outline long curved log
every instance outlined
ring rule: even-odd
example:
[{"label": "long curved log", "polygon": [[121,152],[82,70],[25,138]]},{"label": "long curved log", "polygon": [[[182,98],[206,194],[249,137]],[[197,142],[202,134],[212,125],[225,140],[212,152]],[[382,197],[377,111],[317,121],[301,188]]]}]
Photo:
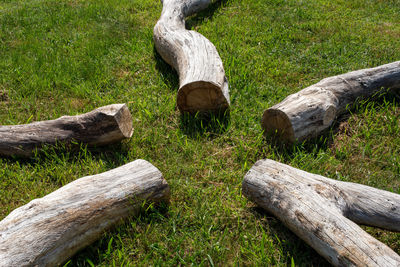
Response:
[{"label": "long curved log", "polygon": [[0,126],[0,155],[10,156],[14,155],[21,156],[29,156],[33,154],[35,150],[39,150],[45,145],[54,145],[57,143],[68,143],[75,141],[82,143],[86,143],[89,145],[104,145],[120,141],[123,139],[131,137],[133,132],[132,125],[132,118],[128,108],[125,104],[114,104],[99,108],[87,113],[75,116],[64,116],[55,120],[43,121],[22,125],[12,125]]},{"label": "long curved log", "polygon": [[319,175],[308,173],[281,163],[266,159],[258,161],[245,176],[242,187],[245,196],[276,216],[280,220],[291,230],[313,248],[322,256],[335,266],[400,266],[400,256],[384,244],[378,241],[360,228],[356,223],[380,227],[394,231],[400,231],[400,195],[358,184],[333,180]]},{"label": "long curved log", "polygon": [[135,214],[142,206],[144,202],[148,203],[163,201],[169,199],[169,186],[158,169],[145,160],[137,160],[118,168],[96,175],[83,177],[68,184],[42,198],[33,200],[27,204],[13,211],[4,219],[0,223],[0,266],[8,267],[17,266],[59,266],[78,251],[97,240],[105,231],[123,219]]},{"label": "long curved log", "polygon": [[228,82],[224,70],[222,62],[215,47],[210,41],[200,34],[194,31],[186,30],[184,18],[204,9],[211,3],[211,0],[163,0],[163,7],[161,16],[154,28],[154,33],[153,37],[156,49],[163,59],[175,69],[178,73],[180,82],[177,100],[177,105],[181,112],[186,112],[193,113],[198,112],[205,113],[221,111],[228,109],[230,104],[229,95]]},{"label": "long curved log", "polygon": [[371,97],[383,88],[400,89],[400,61],[399,61],[373,68],[359,70],[336,76],[326,78],[315,84],[289,96],[280,103],[273,106],[265,111],[262,118],[262,125],[266,133],[277,134],[282,140],[290,143],[305,140],[309,138],[317,136],[331,125],[336,117],[346,112],[348,106],[352,105],[359,99]]}]

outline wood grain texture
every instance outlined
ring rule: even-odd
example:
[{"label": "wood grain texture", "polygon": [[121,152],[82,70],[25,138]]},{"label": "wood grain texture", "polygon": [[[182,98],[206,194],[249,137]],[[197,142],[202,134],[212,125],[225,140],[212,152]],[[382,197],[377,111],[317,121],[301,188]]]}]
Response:
[{"label": "wood grain texture", "polygon": [[132,125],[132,118],[128,108],[125,104],[113,104],[96,109],[88,113],[75,116],[64,116],[55,120],[43,121],[22,125],[14,125],[0,126],[0,155],[10,156],[14,155],[21,156],[31,156],[36,149],[40,149],[45,145],[54,145],[57,143],[69,143],[74,140],[81,143],[85,143],[89,145],[104,145],[117,142],[123,139],[131,137],[133,132]]},{"label": "wood grain texture", "polygon": [[70,183],[42,198],[33,200],[27,204],[11,212],[5,219],[0,222],[0,266],[9,267],[16,266],[55,266],[61,264],[79,250],[90,244],[99,238],[105,230],[138,211],[144,202],[158,202],[169,198],[169,186],[158,169],[145,160],[137,160],[118,168],[99,174],[81,178]]},{"label": "wood grain texture", "polygon": [[322,256],[335,266],[400,266],[400,256],[384,244],[378,241],[361,229],[356,223],[380,227],[395,231],[400,231],[400,195],[358,184],[333,180],[319,175],[311,174],[275,161],[266,159],[258,161],[245,176],[242,187],[244,195],[275,216],[280,220],[292,231],[318,252]]},{"label": "wood grain texture", "polygon": [[154,32],[153,37],[156,49],[163,59],[175,69],[178,73],[180,82],[177,100],[177,105],[181,112],[186,112],[193,113],[198,112],[207,113],[226,110],[230,106],[228,83],[221,59],[215,47],[210,41],[200,34],[194,31],[186,30],[184,18],[206,8],[211,2],[211,0],[163,0],[163,8],[161,16],[154,28]]},{"label": "wood grain texture", "polygon": [[282,140],[290,143],[298,141],[302,141],[317,136],[331,125],[336,117],[346,112],[348,106],[353,105],[357,100],[370,97],[384,88],[389,89],[400,89],[400,61],[392,63],[373,68],[359,70],[336,76],[326,78],[315,84],[289,96],[281,102],[266,110],[263,115],[262,121],[262,125],[266,133],[277,134]]}]

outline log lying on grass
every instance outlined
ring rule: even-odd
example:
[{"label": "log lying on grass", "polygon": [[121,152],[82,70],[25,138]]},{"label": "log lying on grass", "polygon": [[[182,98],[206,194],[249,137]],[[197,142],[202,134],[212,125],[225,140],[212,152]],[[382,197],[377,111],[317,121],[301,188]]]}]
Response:
[{"label": "log lying on grass", "polygon": [[40,148],[45,145],[54,145],[57,143],[68,143],[75,141],[82,143],[86,143],[89,145],[104,145],[120,141],[125,138],[132,137],[132,118],[128,108],[125,104],[114,104],[99,108],[88,113],[75,116],[64,116],[55,120],[43,121],[22,125],[0,126],[0,155],[10,156],[14,155],[23,156],[30,156],[35,150]]},{"label": "log lying on grass", "polygon": [[163,0],[163,8],[161,16],[154,29],[154,33],[153,37],[157,51],[166,62],[175,68],[179,75],[180,83],[177,100],[177,105],[181,112],[186,112],[193,113],[197,112],[206,113],[222,111],[228,109],[230,104],[228,85],[222,62],[215,47],[210,41],[200,34],[194,31],[185,30],[185,17],[189,16],[207,7],[211,2],[211,0]]},{"label": "log lying on grass", "polygon": [[358,184],[338,181],[302,171],[281,163],[270,160],[259,160],[245,176],[242,187],[245,196],[276,216],[280,220],[291,230],[331,263],[336,266],[400,266],[400,256],[384,244],[378,241],[361,229],[356,223],[380,227],[395,231],[400,231],[400,195]]},{"label": "log lying on grass", "polygon": [[291,143],[297,141],[302,141],[308,138],[315,137],[330,126],[336,117],[346,112],[347,107],[355,103],[358,99],[370,97],[379,92],[383,88],[400,89],[400,61],[399,61],[373,68],[359,70],[340,75],[327,78],[294,94],[289,96],[280,103],[275,105],[264,112],[262,120],[262,125],[266,133],[278,134],[282,140]]},{"label": "log lying on grass", "polygon": [[5,219],[0,222],[0,266],[55,266],[61,264],[79,250],[90,244],[100,237],[104,231],[127,217],[139,211],[144,202],[156,202],[167,200],[169,196],[169,186],[158,169],[145,160],[138,160],[104,173],[81,178],[70,183],[42,198],[33,200],[29,203],[11,212]]}]

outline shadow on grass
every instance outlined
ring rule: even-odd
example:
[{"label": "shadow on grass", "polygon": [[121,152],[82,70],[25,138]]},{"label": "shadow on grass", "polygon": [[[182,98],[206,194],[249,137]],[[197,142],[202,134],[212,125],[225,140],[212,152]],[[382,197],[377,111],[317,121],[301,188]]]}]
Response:
[{"label": "shadow on grass", "polygon": [[[156,206],[150,205],[143,205],[137,213],[133,213],[124,220],[121,219],[120,223],[108,230],[104,232],[102,236],[100,236],[98,240],[84,248],[73,256],[64,266],[90,266],[99,265],[101,262],[106,261],[112,257],[111,253],[116,250],[121,249],[123,252],[124,248],[121,245],[121,239],[126,236],[130,237],[139,234],[136,227],[143,227],[145,228],[149,225],[162,222],[167,219],[168,216],[169,206],[167,202],[160,202]],[[128,258],[132,256],[123,254],[123,258]]]},{"label": "shadow on grass", "polygon": [[250,212],[254,214],[254,215],[262,226],[262,227],[270,232],[270,236],[273,236],[274,241],[279,247],[279,243],[283,249],[281,254],[287,256],[286,262],[290,263],[292,258],[296,266],[332,266],[312,248],[299,238],[279,221],[276,217],[261,208],[255,206],[255,207],[250,208]]},{"label": "shadow on grass", "polygon": [[3,160],[13,162],[17,162],[21,165],[30,165],[34,166],[48,163],[60,165],[67,163],[72,163],[80,161],[88,162],[94,159],[98,160],[99,158],[103,162],[107,170],[115,168],[125,164],[128,157],[129,149],[126,141],[125,141],[103,146],[94,146],[89,148],[87,144],[77,143],[69,144],[63,143],[59,143],[55,145],[48,145],[43,147],[39,150],[37,150],[29,157],[13,156],[4,158]]},{"label": "shadow on grass", "polygon": [[215,1],[208,6],[205,10],[199,12],[192,16],[188,17],[185,21],[185,28],[189,30],[198,25],[202,23],[206,20],[212,20],[217,10],[224,6],[229,0],[217,0],[219,1]]},{"label": "shadow on grass", "polygon": [[153,52],[156,63],[156,68],[164,83],[171,91],[177,91],[177,90],[179,86],[179,80],[177,72],[168,64],[164,61],[158,53],[154,45],[153,47]]},{"label": "shadow on grass", "polygon": [[183,133],[192,138],[201,138],[199,137],[213,138],[225,132],[229,128],[230,122],[230,114],[229,110],[224,112],[210,113],[198,113],[194,114],[185,113],[181,114],[180,119],[180,123],[179,127]]}]

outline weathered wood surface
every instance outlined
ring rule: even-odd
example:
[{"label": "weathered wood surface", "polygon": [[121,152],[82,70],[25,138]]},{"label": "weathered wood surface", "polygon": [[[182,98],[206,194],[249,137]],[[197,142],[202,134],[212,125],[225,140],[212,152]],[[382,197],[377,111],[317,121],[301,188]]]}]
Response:
[{"label": "weathered wood surface", "polygon": [[114,104],[99,108],[87,113],[75,116],[64,116],[55,120],[43,121],[22,125],[12,125],[0,126],[0,155],[10,156],[14,155],[23,156],[30,156],[36,149],[40,149],[44,145],[54,145],[57,143],[69,143],[73,140],[82,143],[86,143],[89,145],[104,145],[120,141],[123,139],[131,137],[133,132],[132,125],[132,118],[128,108],[125,104]]},{"label": "weathered wood surface", "polygon": [[384,244],[378,241],[361,229],[356,223],[380,227],[395,231],[400,231],[400,195],[366,186],[354,183],[337,181],[321,176],[305,172],[269,159],[258,161],[245,176],[242,187],[244,195],[275,216],[297,235],[312,247],[332,264],[336,266],[400,266],[400,256]]},{"label": "weathered wood surface", "polygon": [[291,143],[297,141],[302,141],[317,136],[331,125],[336,117],[346,112],[347,107],[350,106],[360,99],[370,97],[384,88],[396,89],[400,89],[400,61],[399,61],[373,68],[359,70],[336,76],[326,78],[315,84],[289,96],[281,102],[264,111],[262,121],[262,125],[266,133],[276,134],[284,141]]},{"label": "weathered wood surface", "polygon": [[137,160],[118,168],[96,175],[84,177],[70,183],[42,198],[33,200],[27,204],[11,212],[5,219],[0,222],[0,266],[8,267],[35,266],[55,266],[61,264],[79,250],[90,244],[100,237],[105,230],[138,211],[144,202],[157,202],[169,199],[169,186],[158,169],[145,160]]},{"label": "weathered wood surface", "polygon": [[180,82],[177,100],[177,105],[181,112],[187,112],[192,113],[199,112],[206,113],[226,110],[230,106],[228,83],[221,59],[215,47],[210,41],[200,34],[194,31],[186,30],[185,25],[185,18],[193,14],[206,8],[212,1],[210,0],[163,0],[163,8],[161,16],[154,28],[154,33],[153,37],[156,49],[163,59],[174,68],[178,73]]}]

